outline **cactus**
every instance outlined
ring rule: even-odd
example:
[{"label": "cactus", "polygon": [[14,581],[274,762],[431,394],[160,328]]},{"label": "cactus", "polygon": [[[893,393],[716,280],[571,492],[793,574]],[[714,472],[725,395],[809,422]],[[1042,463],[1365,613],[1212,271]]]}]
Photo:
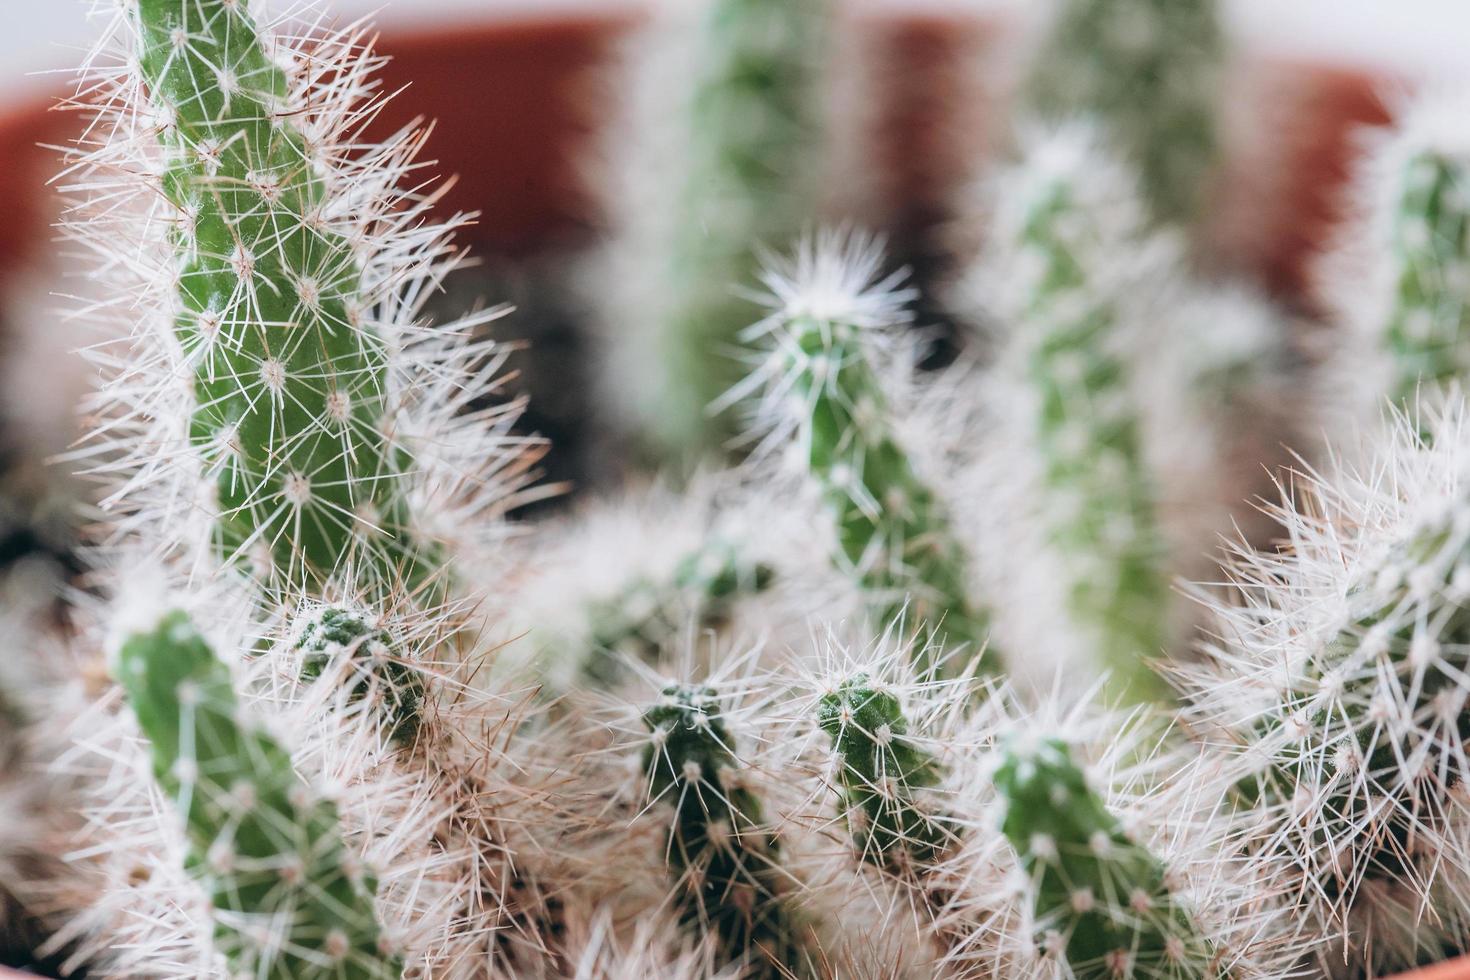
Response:
[{"label": "cactus", "polygon": [[842,796],[854,840],[864,860],[881,867],[912,868],[928,865],[947,848],[954,831],[918,796],[937,785],[941,774],[937,760],[913,741],[898,697],[877,685],[865,674],[857,674],[821,696],[817,708],[818,725],[830,736],[839,759]]},{"label": "cactus", "polygon": [[711,626],[726,616],[730,603],[741,595],[763,592],[771,586],[775,571],[767,564],[745,560],[736,546],[725,540],[711,539],[679,561],[669,582],[661,584],[645,579],[633,582],[617,598],[596,603],[590,613],[591,632],[589,657],[582,666],[586,677],[606,687],[617,683],[624,674],[615,654],[628,651],[645,660],[655,660],[660,650],[684,625],[680,617],[691,612],[701,626]]},{"label": "cactus", "polygon": [[894,433],[886,398],[875,367],[884,333],[905,323],[909,291],[897,289],[902,276],[879,277],[882,247],[866,235],[826,234],[804,241],[791,261],[771,265],[762,276],[772,314],[745,333],[745,340],[763,342],[761,366],[726,397],[735,401],[755,389],[763,390],[756,420],[770,428],[769,445],[794,436],[808,475],[819,487],[836,525],[838,563],[868,592],[876,621],[883,626],[907,615],[922,640],[913,647],[921,657],[933,657],[936,648],[963,649],[972,656],[984,649],[989,621],[968,595],[966,556],[953,534],[942,503],[920,477]]},{"label": "cactus", "polygon": [[138,61],[152,100],[166,154],[161,190],[176,214],[172,236],[178,253],[176,334],[193,374],[194,407],[188,435],[216,489],[215,542],[225,555],[264,563],[261,545],[285,581],[318,585],[351,560],[364,581],[421,586],[436,573],[435,547],[414,534],[403,482],[414,463],[398,439],[387,393],[387,342],[367,321],[371,306],[385,297],[364,293],[356,245],[333,221],[323,159],[325,135],[297,126],[286,77],[242,4],[227,0],[139,0]]},{"label": "cactus", "polygon": [[1160,246],[1145,233],[1137,198],[1125,168],[1109,157],[1088,127],[1067,127],[1040,136],[997,190],[1002,207],[991,252],[981,260],[972,289],[1003,316],[1013,337],[1006,364],[1034,396],[1023,405],[1033,416],[1020,424],[1042,456],[1042,519],[1066,568],[1068,599],[1078,622],[1093,635],[1099,662],[1111,672],[1111,693],[1133,702],[1161,697],[1162,685],[1143,660],[1162,653],[1169,615],[1169,587],[1162,566],[1164,547],[1153,514],[1153,492],[1141,441],[1140,420],[1129,375],[1132,365],[1129,292],[1146,288],[1150,257]]},{"label": "cactus", "polygon": [[276,978],[390,978],[402,974],[373,915],[375,881],[344,848],[333,804],[315,797],[294,773],[289,755],[272,738],[242,721],[228,671],[181,612],[166,615],[153,630],[131,635],[119,650],[116,672],[151,747],[157,784],[179,807],[189,844],[188,865],[210,893],[218,947],[238,974]]},{"label": "cactus", "polygon": [[1003,832],[1017,852],[1034,890],[1037,925],[1044,931],[1043,949],[1064,954],[1070,975],[1082,980],[1112,980],[1116,978],[1222,978],[1211,944],[1201,934],[1191,912],[1175,899],[1165,867],[1150,851],[1131,840],[1088,782],[1063,741],[1049,738],[1027,746],[1015,738],[1005,748],[992,780],[1004,803]]},{"label": "cactus", "polygon": [[731,287],[749,280],[755,271],[754,245],[792,238],[813,216],[810,200],[817,187],[819,77],[831,0],[714,0],[697,4],[667,3],[628,54],[630,79],[617,92],[632,101],[631,117],[608,134],[612,183],[604,191],[615,235],[605,258],[595,306],[605,313],[609,392],[650,446],[673,460],[686,462],[719,447],[723,420],[704,409],[738,378],[739,363],[726,354],[749,319],[749,305]]},{"label": "cactus", "polygon": [[[1346,319],[1357,322],[1379,365],[1387,368],[1382,388],[1373,387],[1374,411],[1384,394],[1401,404],[1411,404],[1421,384],[1432,393],[1453,379],[1463,378],[1470,367],[1470,195],[1470,151],[1465,147],[1460,124],[1468,103],[1463,95],[1423,95],[1407,108],[1401,124],[1380,139],[1361,176],[1369,212],[1366,228],[1352,227],[1353,248],[1371,242],[1370,302],[1364,302],[1363,278],[1356,268],[1346,271],[1353,278],[1331,292]],[[1343,367],[1354,374],[1350,383],[1362,388],[1363,367],[1355,363]]]},{"label": "cactus", "polygon": [[401,744],[411,745],[418,731],[425,692],[424,678],[414,667],[394,655],[394,640],[387,631],[373,627],[365,614],[327,605],[316,611],[298,628],[294,648],[302,653],[301,678],[307,681],[315,680],[334,663],[339,651],[345,651],[351,677],[344,686],[351,700],[371,697],[384,718],[389,736]]},{"label": "cactus", "polygon": [[1190,701],[1199,722],[1232,734],[1240,748],[1242,805],[1255,815],[1253,867],[1293,897],[1298,915],[1320,933],[1341,938],[1323,960],[1386,974],[1470,948],[1470,920],[1462,900],[1470,875],[1454,852],[1470,808],[1464,789],[1470,782],[1463,748],[1470,735],[1470,684],[1466,680],[1470,625],[1464,606],[1470,591],[1470,517],[1463,471],[1466,407],[1457,394],[1443,413],[1428,411],[1419,419],[1400,415],[1389,440],[1359,472],[1344,464],[1295,488],[1289,505],[1277,508],[1293,543],[1289,555],[1240,553],[1230,570],[1247,602],[1237,607],[1216,606],[1222,642],[1211,649],[1209,665],[1188,674]]},{"label": "cactus", "polygon": [[1099,122],[1139,176],[1154,218],[1167,222],[1186,221],[1200,210],[1204,182],[1217,158],[1216,105],[1223,72],[1223,35],[1214,0],[1065,0],[1037,55],[1023,94],[1029,109],[1041,118],[1060,123],[1082,116]]},{"label": "cactus", "polygon": [[670,685],[662,689],[660,700],[643,714],[652,737],[642,756],[651,801],[671,801],[675,810],[669,836],[668,860],[678,872],[687,918],[715,936],[726,959],[738,963],[755,957],[774,976],[805,972],[801,925],[782,897],[788,886],[779,866],[779,844],[763,826],[762,805],[754,791],[743,785],[731,735],[722,716],[716,689],[705,686]]}]

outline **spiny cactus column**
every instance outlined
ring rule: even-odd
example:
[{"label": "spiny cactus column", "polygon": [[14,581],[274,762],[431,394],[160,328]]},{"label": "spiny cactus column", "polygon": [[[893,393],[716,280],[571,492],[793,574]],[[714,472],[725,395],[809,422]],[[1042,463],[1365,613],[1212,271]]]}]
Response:
[{"label": "spiny cactus column", "polygon": [[1240,787],[1256,818],[1255,871],[1281,882],[1304,923],[1335,940],[1322,959],[1375,975],[1389,974],[1470,949],[1470,921],[1463,899],[1470,875],[1460,855],[1462,826],[1470,816],[1470,767],[1463,750],[1470,736],[1470,492],[1463,476],[1467,411],[1462,396],[1452,395],[1450,409],[1402,418],[1360,475],[1345,466],[1293,489],[1293,499],[1279,509],[1293,545],[1287,561],[1278,554],[1243,555],[1232,569],[1245,604],[1217,607],[1222,643],[1190,686],[1190,701],[1204,724],[1236,735],[1246,776]]},{"label": "spiny cactus column", "polygon": [[591,648],[583,668],[588,677],[604,685],[616,684],[623,674],[615,655],[626,652],[648,661],[656,660],[660,650],[685,626],[684,616],[692,616],[701,626],[712,626],[727,614],[730,604],[740,596],[761,593],[771,586],[775,571],[767,564],[747,561],[737,546],[726,540],[713,539],[687,555],[677,564],[670,582],[660,584],[645,578],[634,582],[616,599],[598,603],[591,612]]},{"label": "spiny cactus column", "polygon": [[608,385],[653,447],[680,462],[719,448],[723,420],[705,408],[739,378],[739,364],[728,355],[740,330],[749,323],[751,307],[731,287],[751,279],[756,267],[752,246],[788,240],[813,218],[812,201],[818,191],[820,74],[827,42],[830,0],[710,0],[665,4],[629,54],[630,77],[617,95],[632,102],[631,118],[607,134],[614,180],[604,191],[617,235],[607,254],[596,305],[607,312]]},{"label": "spiny cactus column", "polygon": [[189,864],[209,892],[219,947],[235,974],[273,978],[387,980],[402,974],[373,915],[375,883],[343,846],[334,805],[316,798],[295,774],[288,753],[267,735],[243,722],[226,666],[217,659],[183,613],[166,615],[153,630],[133,635],[122,646],[115,669],[152,750],[154,772],[161,788],[179,807],[189,843]]},{"label": "spiny cactus column", "polygon": [[806,974],[801,925],[781,896],[786,890],[777,843],[763,826],[761,801],[742,783],[732,737],[722,717],[715,688],[675,685],[664,688],[659,701],[642,716],[652,735],[643,757],[651,800],[669,802],[675,807],[667,857],[679,876],[688,919],[717,937],[724,956],[730,961],[758,965],[764,975]]},{"label": "spiny cactus column", "polygon": [[1193,980],[1221,977],[1211,945],[1200,933],[1189,912],[1173,896],[1163,864],[1145,848],[1130,840],[1088,782],[1063,742],[1051,738],[1030,745],[1014,739],[1006,748],[993,780],[1005,806],[1002,830],[1015,848],[1032,883],[1043,952],[1064,956],[1071,975],[1081,980],[1116,980],[1120,978],[1173,978]]},{"label": "spiny cactus column", "polygon": [[[804,242],[790,263],[770,266],[762,278],[771,293],[772,314],[746,334],[750,340],[761,339],[766,357],[734,395],[758,388],[764,391],[756,421],[772,430],[772,439],[793,434],[808,474],[819,486],[836,523],[840,563],[868,592],[880,629],[902,616],[919,637],[914,649],[927,658],[938,652],[927,641],[974,656],[985,646],[989,621],[968,595],[966,556],[952,533],[943,505],[916,473],[907,453],[895,438],[887,401],[873,364],[885,333],[906,323],[908,292],[896,290],[899,278],[881,276],[882,250],[866,236],[824,235]],[[993,652],[984,657],[988,666],[997,660]]]},{"label": "spiny cactus column", "polygon": [[1202,185],[1216,161],[1215,112],[1223,74],[1223,35],[1214,0],[1061,0],[1061,8],[1037,56],[1023,94],[1029,109],[1044,119],[1061,122],[1084,116],[1098,122],[1139,175],[1154,218],[1171,222],[1188,221],[1201,206]]},{"label": "spiny cactus column", "polygon": [[351,675],[343,685],[354,702],[366,696],[383,718],[390,737],[401,744],[412,744],[419,727],[425,692],[425,677],[402,658],[395,656],[393,638],[388,632],[372,626],[366,613],[330,606],[315,610],[298,629],[294,647],[302,652],[301,677],[308,681],[316,679],[340,657],[344,660]]},{"label": "spiny cactus column", "polygon": [[1372,236],[1388,297],[1366,305],[1384,318],[1371,326],[1393,358],[1389,394],[1401,402],[1410,403],[1421,384],[1430,388],[1465,375],[1470,366],[1470,146],[1466,146],[1459,123],[1470,101],[1463,97],[1445,102],[1430,100],[1412,109],[1402,131],[1388,142],[1372,176],[1389,184],[1375,190],[1379,212],[1373,216]]},{"label": "spiny cactus column", "polygon": [[1065,565],[1070,602],[1080,623],[1095,634],[1098,659],[1111,673],[1113,694],[1142,702],[1161,695],[1162,686],[1143,660],[1162,654],[1171,595],[1162,569],[1163,547],[1153,513],[1152,488],[1141,443],[1140,423],[1130,384],[1131,355],[1124,316],[1124,291],[1148,287],[1135,279],[1129,264],[1152,245],[1144,234],[1134,192],[1125,170],[1112,161],[1086,128],[1065,128],[1040,139],[1006,186],[1008,217],[998,223],[996,254],[1002,257],[992,274],[1008,299],[1001,302],[1015,338],[1014,366],[1034,393],[1035,418],[1026,426],[1043,456],[1044,499],[1040,509]]},{"label": "spiny cactus column", "polygon": [[177,337],[193,365],[196,408],[188,432],[217,491],[216,542],[226,555],[251,554],[252,563],[270,561],[283,581],[314,586],[350,561],[356,564],[362,582],[421,584],[435,572],[434,548],[414,539],[402,480],[413,464],[394,437],[394,416],[386,396],[385,343],[364,320],[373,297],[361,294],[353,243],[333,227],[326,211],[328,191],[320,170],[322,145],[294,126],[286,78],[241,3],[230,0],[138,0],[139,60],[157,114],[166,122],[159,132],[168,156],[161,189],[177,214],[175,237],[179,255]]},{"label": "spiny cactus column", "polygon": [[852,836],[864,860],[879,866],[906,869],[921,868],[933,861],[952,840],[952,831],[944,826],[943,818],[922,795],[939,783],[939,763],[913,740],[898,697],[871,681],[867,674],[857,674],[820,698],[817,708],[817,723],[831,737],[840,761],[840,781]]}]

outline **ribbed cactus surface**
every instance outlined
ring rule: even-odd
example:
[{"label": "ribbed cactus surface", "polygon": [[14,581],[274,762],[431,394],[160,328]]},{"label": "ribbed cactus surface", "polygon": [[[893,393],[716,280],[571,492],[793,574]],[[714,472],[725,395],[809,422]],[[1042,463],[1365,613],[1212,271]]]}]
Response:
[{"label": "ribbed cactus surface", "polygon": [[745,784],[731,734],[723,718],[717,690],[704,686],[670,685],[642,717],[652,735],[643,758],[651,800],[668,802],[674,807],[667,857],[678,878],[686,919],[715,936],[726,960],[749,963],[766,976],[804,975],[802,926],[782,898],[790,883],[779,867],[779,845],[765,825],[761,799]]},{"label": "ribbed cactus surface", "polygon": [[861,673],[847,679],[818,700],[817,719],[821,728],[830,736],[839,759],[839,781],[852,835],[864,860],[879,866],[910,868],[931,862],[952,840],[952,830],[946,827],[933,801],[923,795],[934,788],[942,775],[937,760],[913,739],[899,698]]},{"label": "ribbed cactus surface", "polygon": [[1223,71],[1224,36],[1215,0],[1063,0],[1032,68],[1023,94],[1030,108],[1046,119],[1063,122],[1079,117],[1091,118],[1106,129],[1131,166],[1137,169],[1154,216],[1163,221],[1184,221],[1194,216],[1202,203],[1204,183],[1217,157],[1216,111]]},{"label": "ribbed cactus surface", "polygon": [[182,612],[165,615],[153,630],[132,635],[119,650],[116,673],[151,747],[154,772],[161,790],[179,807],[188,843],[188,866],[208,891],[218,948],[236,975],[286,980],[388,980],[402,973],[373,914],[375,881],[344,846],[334,804],[316,797],[294,771],[289,754],[273,739],[243,718],[228,672]]},{"label": "ribbed cactus surface", "polygon": [[248,555],[252,565],[290,582],[316,584],[352,561],[365,581],[420,583],[434,571],[429,548],[413,534],[402,480],[413,464],[396,438],[386,383],[386,346],[366,320],[378,297],[362,294],[354,243],[331,224],[320,154],[323,134],[298,129],[285,75],[242,4],[233,0],[138,0],[138,57],[161,127],[167,162],[160,189],[173,211],[178,263],[177,337],[193,367],[195,407],[188,434],[216,490],[215,538],[226,555]]},{"label": "ribbed cactus surface", "polygon": [[1004,805],[1003,831],[1015,848],[1033,889],[1040,948],[1047,954],[1063,956],[1071,975],[1081,980],[1116,980],[1120,978],[1169,978],[1179,980],[1221,977],[1211,945],[1200,933],[1189,910],[1172,895],[1165,866],[1144,847],[1130,840],[1062,741],[1050,738],[1033,743],[1012,739],[993,778]]}]

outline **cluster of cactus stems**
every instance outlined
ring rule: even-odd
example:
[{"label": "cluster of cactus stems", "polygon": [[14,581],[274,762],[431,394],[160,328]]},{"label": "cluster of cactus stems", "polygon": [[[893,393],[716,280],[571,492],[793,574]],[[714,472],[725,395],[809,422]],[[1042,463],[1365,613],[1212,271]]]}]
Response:
[{"label": "cluster of cactus stems", "polygon": [[993,780],[1004,802],[1003,832],[1015,847],[1034,889],[1037,927],[1042,931],[1040,946],[1051,954],[1063,953],[1073,976],[1080,978],[1138,977],[1159,978],[1208,978],[1225,976],[1208,941],[1170,890],[1165,867],[1150,851],[1129,839],[1116,818],[1093,789],[1065,743],[1053,738],[1031,743],[1015,738],[1005,748]]},{"label": "cluster of cactus stems", "polygon": [[816,216],[809,202],[818,184],[821,51],[828,42],[832,0],[716,0],[694,6],[667,4],[656,14],[667,37],[630,51],[627,84],[633,92],[632,142],[611,148],[620,193],[611,205],[619,249],[596,303],[607,310],[613,393],[628,404],[630,418],[648,444],[675,460],[693,458],[719,448],[723,418],[706,412],[706,406],[739,378],[739,363],[732,355],[737,334],[750,322],[751,306],[731,286],[748,282],[759,267],[755,246],[789,240]]},{"label": "cluster of cactus stems", "polygon": [[[495,361],[488,346],[413,322],[453,257],[421,194],[390,190],[413,167],[414,136],[365,147],[375,60],[353,35],[274,36],[238,0],[128,0],[119,7],[125,58],[93,79],[117,141],[146,135],[146,148],[81,156],[91,207],[144,226],[133,272],[169,271],[143,293],[167,325],[135,363],[117,354],[92,459],[120,480],[95,558],[104,571],[131,543],[194,587],[207,578],[247,594],[241,627],[201,598],[124,635],[106,691],[46,688],[65,724],[54,770],[82,783],[84,755],[113,761],[65,858],[86,885],[46,893],[57,939],[100,976],[130,974],[120,934],[165,976],[315,977],[988,975],[1033,978],[1262,978],[1396,969],[1470,949],[1467,619],[1470,574],[1466,407],[1458,388],[1467,230],[1461,157],[1432,150],[1400,155],[1388,252],[1394,296],[1380,334],[1400,401],[1443,382],[1432,406],[1377,438],[1375,463],[1309,476],[1302,509],[1281,510],[1291,550],[1234,557],[1235,596],[1209,600],[1219,625],[1200,665],[1176,668],[1188,725],[1140,750],[1127,730],[1102,732],[1094,691],[1060,677],[1049,694],[1004,679],[991,640],[1027,617],[1082,626],[1112,699],[1135,702],[1150,732],[1174,711],[1149,660],[1171,652],[1169,586],[1137,384],[1140,293],[1167,229],[1197,215],[1214,152],[1213,96],[1220,41],[1210,2],[1069,0],[1023,90],[1023,112],[1053,124],[1002,181],[979,282],[1020,354],[980,368],[985,383],[1013,367],[1041,480],[1035,510],[1062,562],[1066,611],[990,595],[1015,563],[967,523],[967,464],[916,445],[896,371],[913,296],[871,237],[847,231],[813,235],[763,273],[768,316],[749,327],[756,246],[788,239],[811,197],[821,60],[833,14],[820,0],[710,0],[663,38],[679,78],[649,78],[637,101],[682,100],[642,149],[660,161],[659,209],[630,194],[619,260],[645,263],[605,318],[645,321],[619,354],[653,378],[618,382],[650,440],[681,463],[709,447],[731,404],[750,413],[754,452],[737,472],[782,495],[781,461],[827,515],[832,559],[805,583],[746,541],[705,528],[656,574],[637,573],[599,602],[565,598],[588,625],[575,691],[556,691],[558,707],[480,667],[530,638],[482,649],[513,589],[483,546],[524,472],[524,443],[494,441],[508,416],[469,411]],[[828,629],[856,647],[902,633],[902,647],[845,667],[791,720],[827,764],[769,714],[797,685],[814,618],[770,609],[744,623],[740,599],[824,595],[831,584],[860,593],[863,614]],[[640,687],[654,668],[693,660],[693,631],[718,634],[700,683],[665,683],[651,702]],[[636,750],[576,708],[586,694],[640,707]],[[157,781],[136,810],[94,803],[141,760]],[[737,724],[723,651],[752,633],[751,672]],[[81,608],[74,654],[86,663],[98,633],[137,610]],[[639,780],[632,826],[616,821],[619,771]],[[991,445],[993,418],[944,440]],[[210,526],[197,541],[169,526],[203,510]],[[754,348],[744,381],[728,349]],[[187,895],[155,871],[172,858]],[[915,703],[944,701],[943,724]],[[94,719],[120,744],[95,745]],[[111,861],[134,846],[149,864]]]},{"label": "cluster of cactus stems", "polygon": [[988,635],[987,616],[971,596],[966,554],[952,531],[943,501],[918,475],[908,453],[898,442],[877,367],[885,334],[906,323],[909,292],[898,289],[899,277],[881,275],[882,251],[864,236],[807,241],[786,268],[771,267],[762,279],[770,291],[771,315],[746,332],[747,342],[761,341],[763,362],[734,393],[742,396],[759,387],[761,392],[756,424],[769,428],[768,445],[793,438],[802,463],[832,514],[838,543],[834,557],[868,594],[879,629],[907,615],[921,638],[915,649],[927,653],[948,648],[973,656],[983,652]]},{"label": "cluster of cactus stems", "polygon": [[115,671],[150,746],[159,787],[179,808],[189,842],[188,865],[208,889],[218,947],[236,974],[277,977],[392,978],[402,972],[373,913],[374,879],[344,847],[335,808],[296,776],[289,753],[244,717],[228,670],[181,612],[166,615],[153,630],[133,634],[120,648]]}]

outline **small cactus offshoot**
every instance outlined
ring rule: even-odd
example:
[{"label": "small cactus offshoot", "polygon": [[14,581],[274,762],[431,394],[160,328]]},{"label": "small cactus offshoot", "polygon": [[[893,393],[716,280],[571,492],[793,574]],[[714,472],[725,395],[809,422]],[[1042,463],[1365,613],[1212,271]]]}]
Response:
[{"label": "small cactus offshoot", "polygon": [[954,833],[924,794],[938,784],[941,774],[937,760],[913,740],[898,696],[873,682],[867,674],[857,674],[821,696],[817,708],[818,725],[831,737],[839,759],[842,796],[854,841],[864,860],[881,867],[908,868],[929,864],[946,848]]},{"label": "small cactus offshoot", "polygon": [[763,975],[786,975],[782,971],[804,972],[801,926],[782,897],[788,889],[786,877],[779,868],[779,845],[765,826],[760,798],[744,784],[731,733],[724,722],[717,690],[707,686],[669,685],[642,717],[651,735],[643,756],[650,801],[670,803],[674,809],[666,858],[677,873],[687,920],[715,936],[728,961],[764,965]]},{"label": "small cactus offshoot", "polygon": [[1065,959],[1070,975],[1081,980],[1116,980],[1120,978],[1191,980],[1221,977],[1211,945],[1201,934],[1190,912],[1173,897],[1166,868],[1150,851],[1129,839],[1119,822],[1092,788],[1064,742],[1050,738],[1029,744],[1015,738],[1001,750],[1004,756],[992,779],[1004,805],[1003,831],[1015,849],[1033,888],[1040,948]]},{"label": "small cactus offshoot", "polygon": [[792,437],[806,470],[819,487],[835,521],[839,562],[865,590],[880,629],[904,616],[921,638],[914,648],[927,657],[937,649],[960,649],[974,657],[985,647],[989,620],[969,595],[967,557],[954,536],[942,502],[920,477],[896,436],[875,364],[886,333],[907,323],[910,291],[898,288],[903,274],[881,276],[882,248],[865,235],[826,234],[803,242],[791,261],[770,266],[763,277],[772,314],[746,332],[744,339],[762,344],[760,367],[727,396],[733,401],[756,389],[762,392],[756,423],[770,429],[765,445],[772,448]]},{"label": "small cactus offshoot", "polygon": [[343,656],[349,676],[343,683],[353,701],[367,696],[382,714],[391,737],[402,744],[411,744],[418,729],[425,690],[424,676],[410,664],[395,655],[393,639],[389,633],[372,625],[366,614],[328,605],[318,610],[298,628],[294,648],[302,652],[301,677],[309,682],[320,676]]},{"label": "small cactus offshoot", "polygon": [[375,881],[343,844],[334,804],[316,796],[296,774],[286,750],[242,718],[228,671],[182,612],[165,615],[154,630],[130,636],[119,651],[116,672],[151,747],[154,772],[161,790],[177,804],[189,842],[189,866],[209,893],[218,946],[235,974],[296,980],[388,980],[402,973],[374,916]]}]

